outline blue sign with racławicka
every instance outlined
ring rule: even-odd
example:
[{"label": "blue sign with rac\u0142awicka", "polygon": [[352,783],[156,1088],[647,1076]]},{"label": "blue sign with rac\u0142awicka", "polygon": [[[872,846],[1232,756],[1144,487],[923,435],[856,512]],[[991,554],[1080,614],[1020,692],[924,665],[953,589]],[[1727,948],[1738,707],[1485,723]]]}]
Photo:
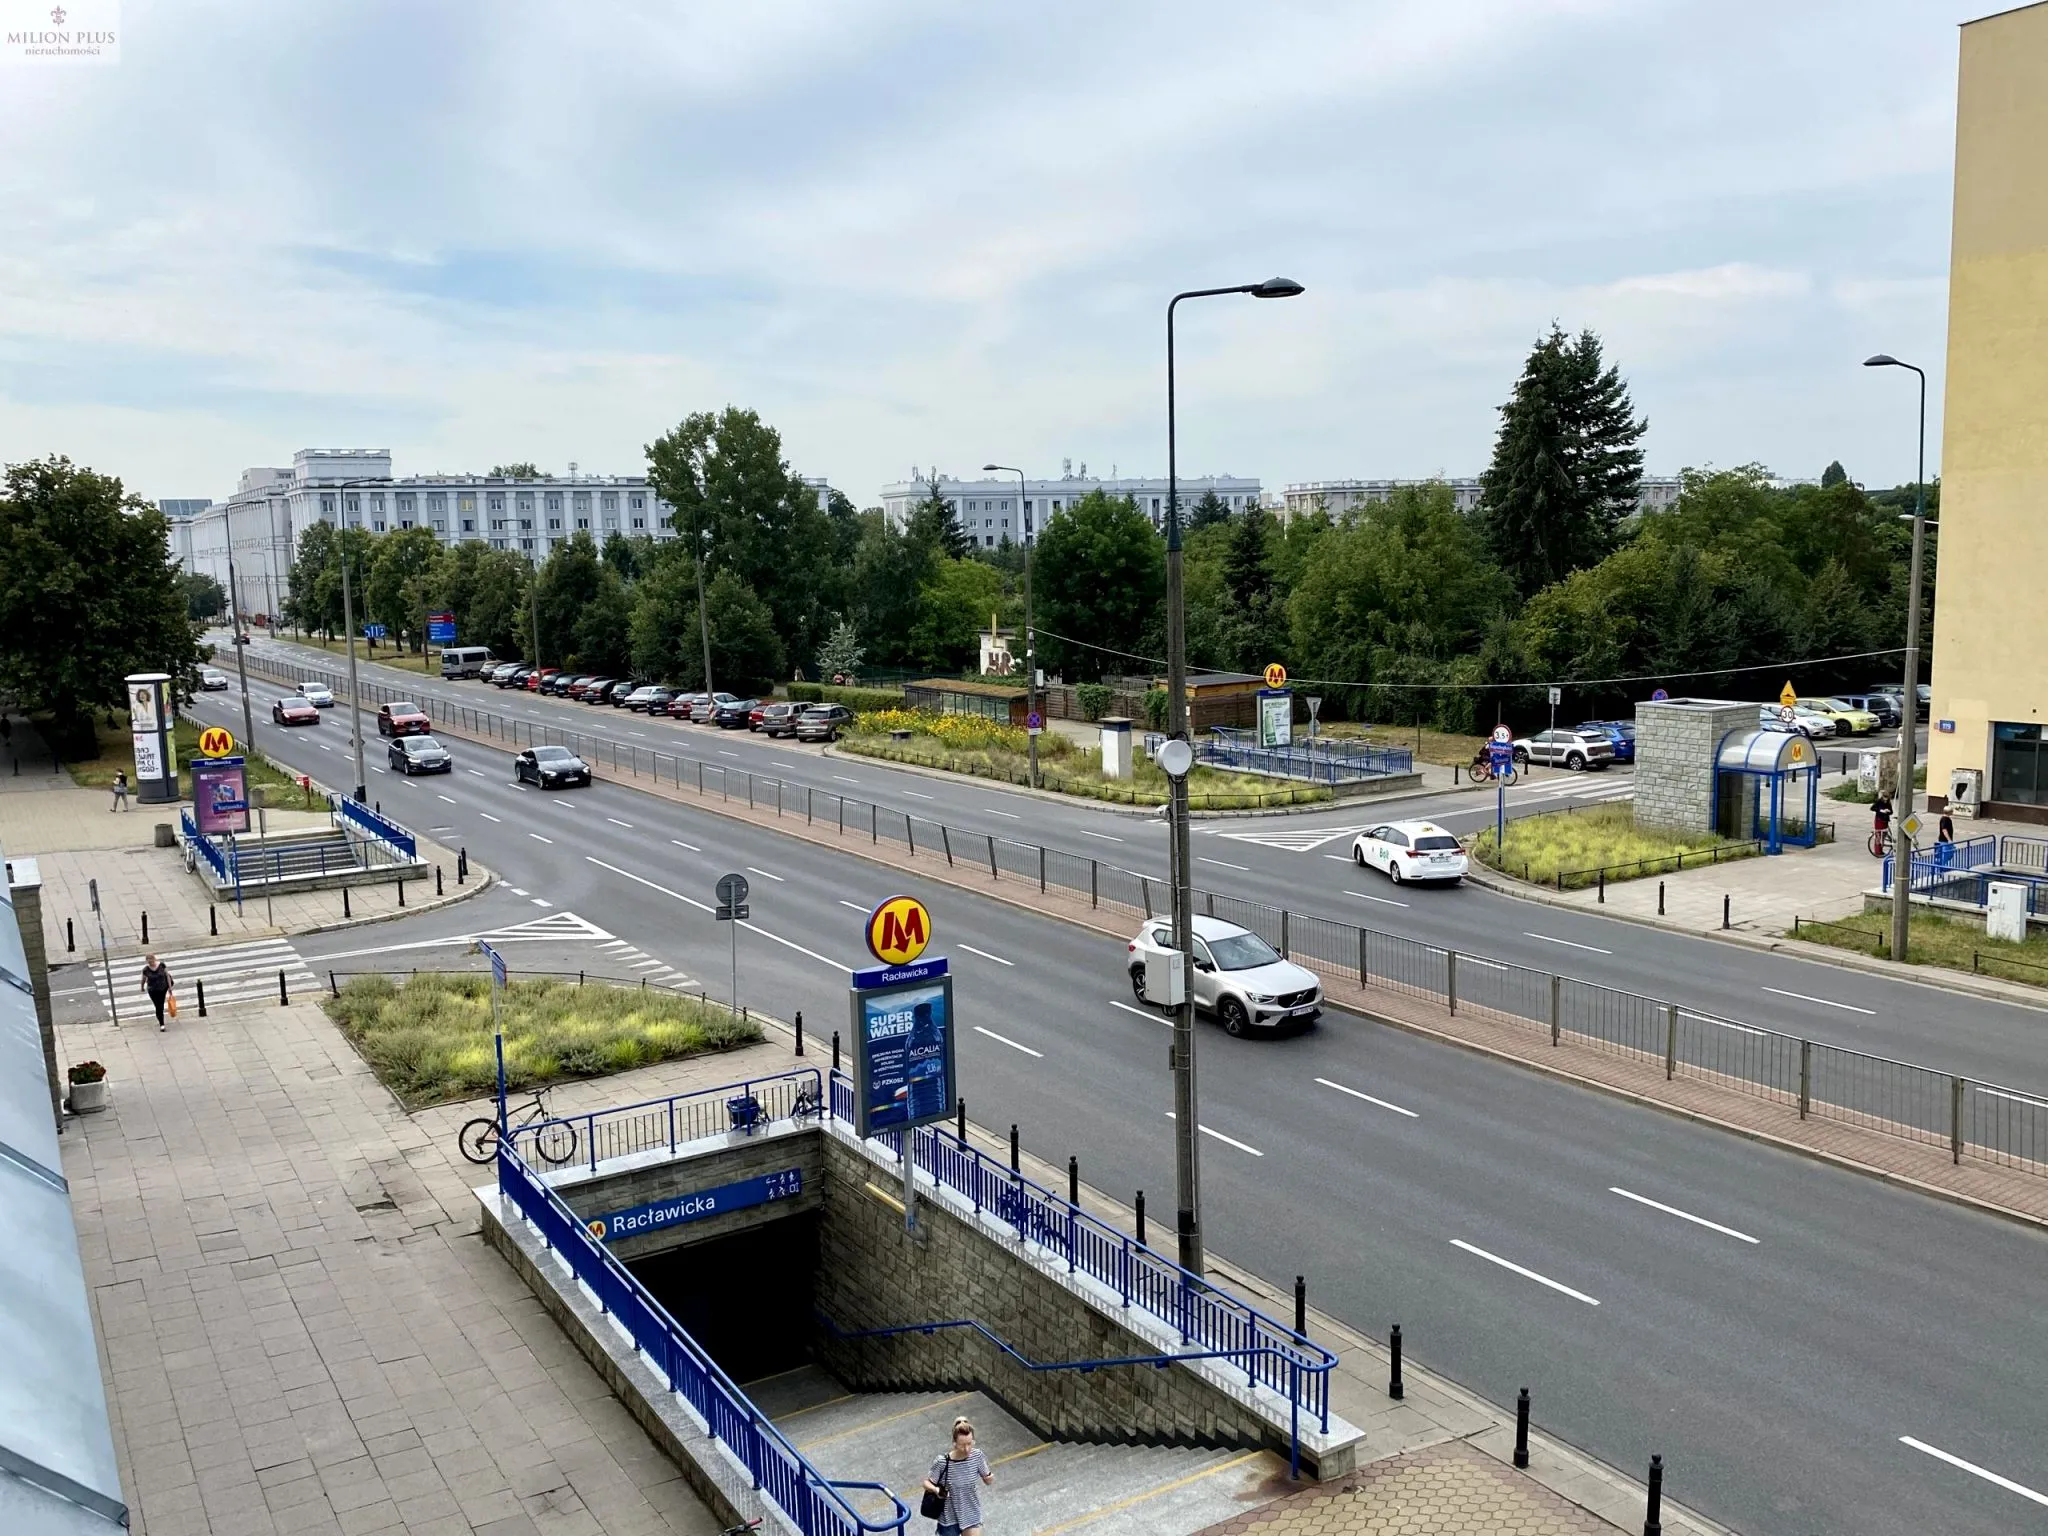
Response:
[{"label": "blue sign with rac\u0142awicka", "polygon": [[792,1167],[754,1178],[676,1196],[590,1219],[588,1225],[591,1235],[606,1243],[685,1223],[798,1196],[802,1193],[802,1170]]}]

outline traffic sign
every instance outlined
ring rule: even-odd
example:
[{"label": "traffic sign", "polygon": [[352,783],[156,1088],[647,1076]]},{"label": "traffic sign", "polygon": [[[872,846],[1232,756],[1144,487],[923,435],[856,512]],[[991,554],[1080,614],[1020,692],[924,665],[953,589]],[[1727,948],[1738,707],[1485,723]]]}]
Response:
[{"label": "traffic sign", "polygon": [[1916,838],[1923,829],[1925,822],[1918,812],[1910,812],[1900,820],[1900,826],[1908,838]]},{"label": "traffic sign", "polygon": [[899,895],[887,899],[875,907],[868,918],[865,941],[876,959],[890,966],[902,966],[918,958],[928,946],[932,929],[928,909],[915,898]]},{"label": "traffic sign", "polygon": [[364,635],[371,639],[385,638],[388,632],[387,627],[381,624],[367,623],[362,626]]},{"label": "traffic sign", "polygon": [[1561,687],[1553,685],[1548,688],[1548,703],[1554,708],[1562,702],[1562,691]]},{"label": "traffic sign", "polygon": [[1287,678],[1287,673],[1284,666],[1276,662],[1267,665],[1264,671],[1264,677],[1267,688],[1278,689],[1285,685]]},{"label": "traffic sign", "polygon": [[1655,689],[1650,697],[1652,701],[1659,702],[1668,700],[1669,696],[1668,691],[1660,687]]},{"label": "traffic sign", "polygon": [[235,744],[231,732],[224,728],[215,726],[206,728],[199,734],[199,756],[216,759],[233,755]]},{"label": "traffic sign", "polygon": [[507,984],[507,966],[502,954],[488,942],[479,940],[478,947],[490,960],[494,983],[501,988]]},{"label": "traffic sign", "polygon": [[751,913],[746,901],[751,887],[744,875],[734,872],[721,876],[715,887],[719,905],[715,913],[716,920],[724,921],[745,920]]},{"label": "traffic sign", "polygon": [[1780,705],[1790,709],[1797,701],[1797,693],[1791,681],[1787,680],[1782,689],[1779,698]]},{"label": "traffic sign", "polygon": [[429,642],[435,644],[451,644],[455,642],[457,634],[454,616],[450,613],[434,613],[428,615],[427,629]]},{"label": "traffic sign", "polygon": [[1041,730],[1043,723],[1043,718],[1039,711],[1033,710],[1027,714],[1027,730],[1033,733],[1037,733]]},{"label": "traffic sign", "polygon": [[1512,743],[1512,733],[1509,727],[1503,724],[1495,726],[1491,734],[1491,739],[1495,744],[1506,745]]}]

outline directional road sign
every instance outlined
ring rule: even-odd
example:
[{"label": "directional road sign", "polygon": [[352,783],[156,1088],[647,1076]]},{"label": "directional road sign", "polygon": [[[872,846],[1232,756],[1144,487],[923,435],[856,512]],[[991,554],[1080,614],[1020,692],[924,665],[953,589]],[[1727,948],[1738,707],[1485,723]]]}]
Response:
[{"label": "directional road sign", "polygon": [[385,638],[388,632],[387,627],[381,624],[367,623],[362,626],[364,635],[368,638],[373,639]]},{"label": "directional road sign", "polygon": [[479,941],[478,948],[489,958],[495,984],[503,988],[507,981],[507,970],[506,963],[502,955],[496,948],[486,941]]}]

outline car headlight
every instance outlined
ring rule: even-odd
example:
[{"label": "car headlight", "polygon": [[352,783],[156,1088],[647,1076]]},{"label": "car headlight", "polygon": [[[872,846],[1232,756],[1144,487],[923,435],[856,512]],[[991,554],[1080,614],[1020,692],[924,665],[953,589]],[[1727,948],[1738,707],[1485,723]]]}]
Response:
[{"label": "car headlight", "polygon": [[1269,1004],[1277,1000],[1275,996],[1255,992],[1249,994],[1250,1000],[1256,1003]]}]

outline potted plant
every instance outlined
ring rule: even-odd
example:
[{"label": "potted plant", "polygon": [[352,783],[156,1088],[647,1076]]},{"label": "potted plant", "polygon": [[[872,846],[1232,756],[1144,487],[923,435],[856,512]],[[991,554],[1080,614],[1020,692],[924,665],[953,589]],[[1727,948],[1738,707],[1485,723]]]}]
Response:
[{"label": "potted plant", "polygon": [[70,1107],[74,1115],[101,1112],[106,1108],[106,1068],[96,1061],[89,1060],[73,1064],[67,1069],[70,1088]]}]

